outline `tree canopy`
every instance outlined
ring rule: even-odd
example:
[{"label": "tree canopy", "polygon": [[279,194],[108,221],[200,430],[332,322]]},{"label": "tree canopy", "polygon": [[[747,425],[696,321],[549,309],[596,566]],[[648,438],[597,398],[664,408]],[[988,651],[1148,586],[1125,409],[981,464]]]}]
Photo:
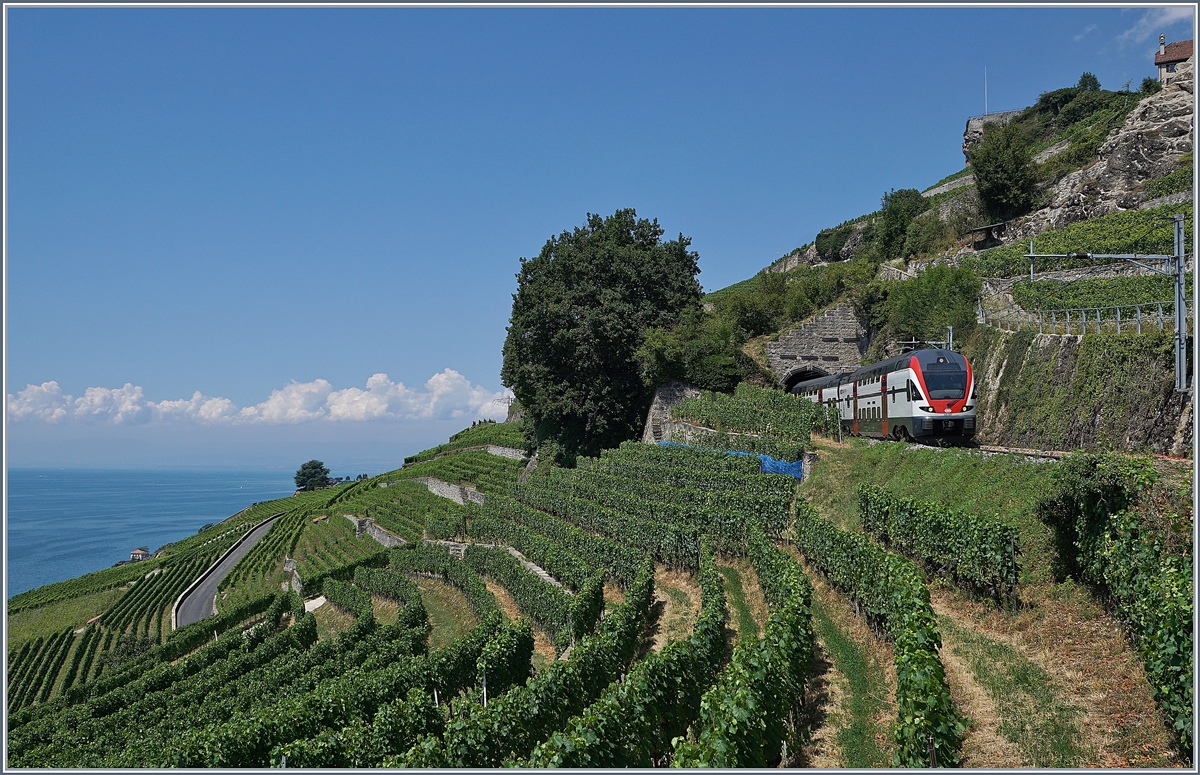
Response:
[{"label": "tree canopy", "polygon": [[559,463],[570,465],[577,454],[592,455],[638,434],[654,386],[645,384],[634,357],[649,328],[670,326],[684,312],[699,305],[698,255],[689,249],[690,239],[682,235],[664,243],[658,221],[638,218],[634,209],[622,209],[607,217],[588,213],[586,225],[550,238],[535,259],[523,259],[503,353],[502,382],[512,389],[524,411],[524,431],[531,441],[550,452]]},{"label": "tree canopy", "polygon": [[1024,135],[1025,130],[1018,122],[1013,121],[1005,124],[986,124],[980,144],[970,153],[970,162],[975,176],[978,195],[981,203],[990,216],[998,220],[1007,220],[1027,212],[1034,202],[1037,187],[1030,148]]},{"label": "tree canopy", "polygon": [[298,489],[311,490],[328,485],[330,470],[320,460],[310,460],[300,466],[295,476],[295,484]]}]

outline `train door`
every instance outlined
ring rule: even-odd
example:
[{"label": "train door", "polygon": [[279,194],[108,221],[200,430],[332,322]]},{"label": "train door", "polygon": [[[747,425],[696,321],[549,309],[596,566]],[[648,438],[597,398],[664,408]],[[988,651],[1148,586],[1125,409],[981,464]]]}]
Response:
[{"label": "train door", "polygon": [[859,434],[859,415],[858,392],[858,382],[854,380],[851,384],[852,398],[852,432],[855,436]]},{"label": "train door", "polygon": [[886,437],[889,433],[888,420],[888,406],[887,375],[885,372],[880,378],[880,398],[881,434]]}]

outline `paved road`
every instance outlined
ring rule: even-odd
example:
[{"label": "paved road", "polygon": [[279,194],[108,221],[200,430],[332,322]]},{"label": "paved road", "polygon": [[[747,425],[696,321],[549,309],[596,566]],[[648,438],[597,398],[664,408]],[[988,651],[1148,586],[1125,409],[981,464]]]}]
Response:
[{"label": "paved road", "polygon": [[218,564],[216,568],[180,602],[176,617],[176,627],[180,628],[214,614],[214,601],[219,583],[238,561],[244,555],[264,536],[274,522],[273,519],[253,530],[252,534]]}]

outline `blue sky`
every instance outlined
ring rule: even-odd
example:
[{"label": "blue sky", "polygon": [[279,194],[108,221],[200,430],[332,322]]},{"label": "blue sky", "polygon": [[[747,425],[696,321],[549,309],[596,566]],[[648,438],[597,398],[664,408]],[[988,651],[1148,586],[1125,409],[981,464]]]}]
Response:
[{"label": "blue sky", "polygon": [[6,383],[10,466],[294,466],[316,456],[340,473],[380,472],[478,418],[502,414],[501,351],[520,256],[535,256],[549,236],[625,206],[691,238],[709,291],[743,279],[825,228],[874,209],[888,188],[925,187],[962,168],[961,137],[966,117],[984,112],[984,67],[991,111],[1025,107],[1045,91],[1074,84],[1086,69],[1112,90],[1150,75],[1159,32],[1174,40],[1192,38],[1191,7],[1134,8],[412,9],[160,9],[8,8],[7,19]]}]

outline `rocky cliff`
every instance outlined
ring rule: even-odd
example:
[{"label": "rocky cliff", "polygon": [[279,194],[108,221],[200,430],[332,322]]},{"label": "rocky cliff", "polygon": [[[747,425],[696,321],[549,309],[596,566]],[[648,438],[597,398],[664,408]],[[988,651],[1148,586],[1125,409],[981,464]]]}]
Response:
[{"label": "rocky cliff", "polygon": [[1068,174],[1053,188],[1048,206],[1017,221],[1007,232],[1005,242],[1022,241],[1048,230],[1058,229],[1077,221],[1139,207],[1146,198],[1141,189],[1147,181],[1174,172],[1180,165],[1180,157],[1192,150],[1194,141],[1193,114],[1193,59],[1177,67],[1176,78],[1158,93],[1144,98],[1129,115],[1124,125],[1111,133],[1099,150],[1099,159],[1087,168]]}]

